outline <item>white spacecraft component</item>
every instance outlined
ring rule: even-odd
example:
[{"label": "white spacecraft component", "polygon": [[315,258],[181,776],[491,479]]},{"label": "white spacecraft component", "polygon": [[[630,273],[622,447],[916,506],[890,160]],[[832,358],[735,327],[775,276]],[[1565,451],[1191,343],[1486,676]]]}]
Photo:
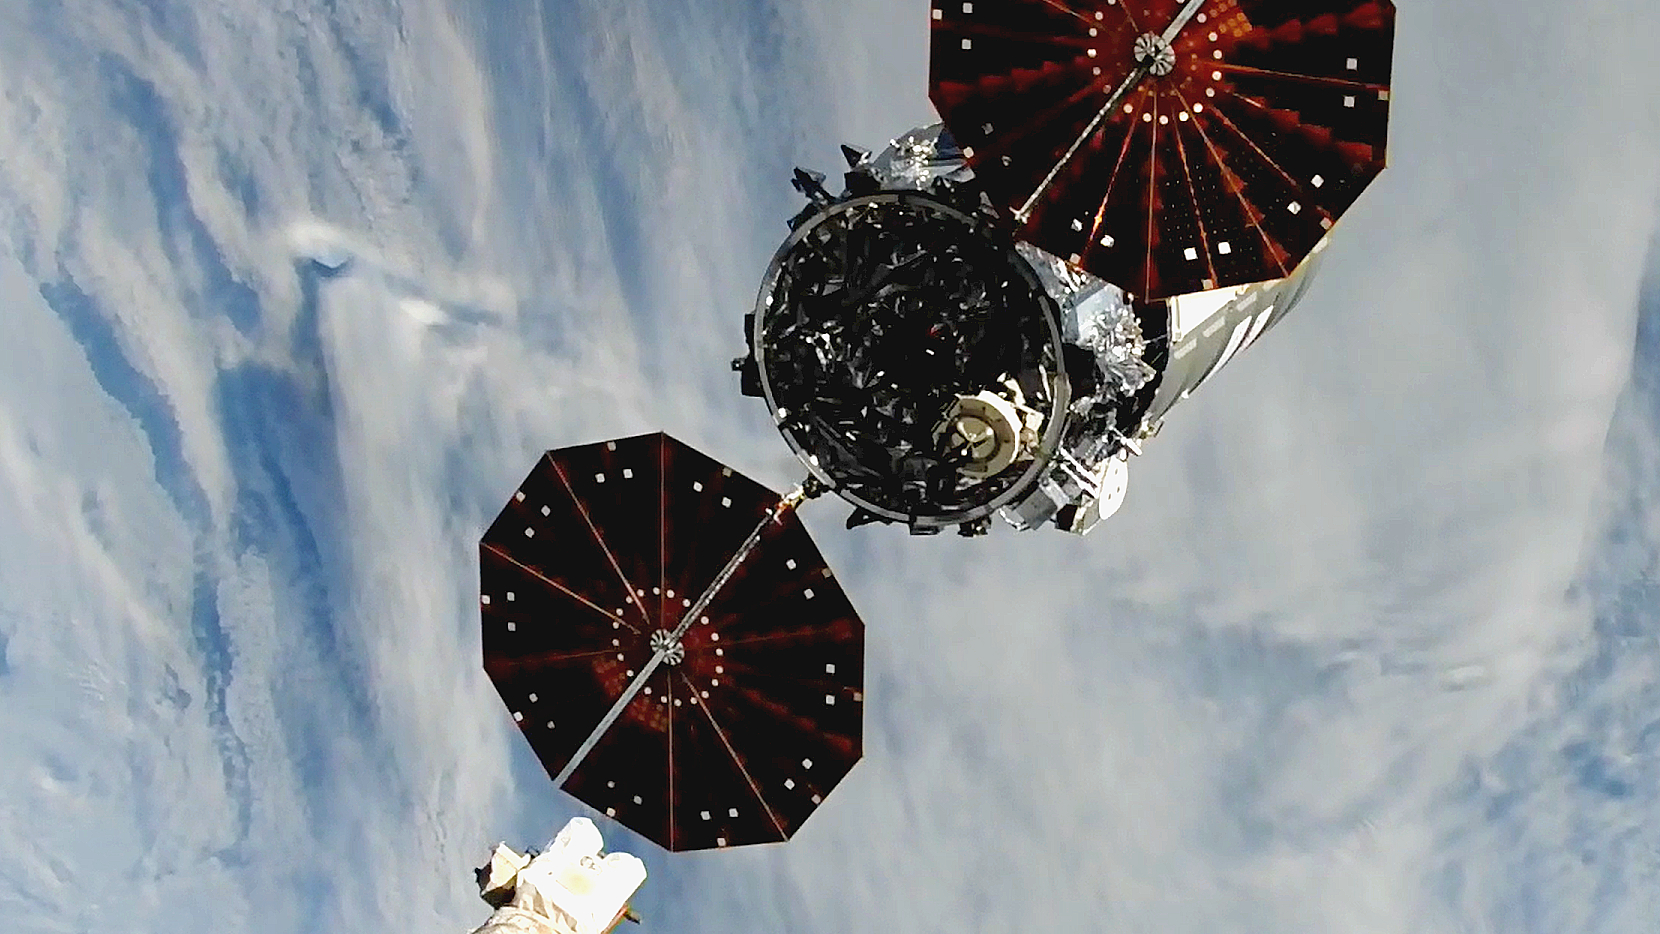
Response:
[{"label": "white spacecraft component", "polygon": [[589,819],[577,816],[569,822],[541,854],[520,854],[501,843],[493,850],[489,863],[476,871],[481,898],[497,910],[489,920],[472,934],[606,934],[624,920],[634,920],[627,904],[648,876],[642,861],[627,853],[603,853],[600,833]]}]

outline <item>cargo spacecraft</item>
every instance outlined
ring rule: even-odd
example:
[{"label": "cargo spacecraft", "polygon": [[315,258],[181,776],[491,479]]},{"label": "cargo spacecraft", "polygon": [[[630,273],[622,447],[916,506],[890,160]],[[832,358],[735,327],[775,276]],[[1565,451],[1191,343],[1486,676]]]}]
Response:
[{"label": "cargo spacecraft", "polygon": [[1122,505],[1130,466],[1173,409],[1284,318],[1302,297],[1335,224],[1384,166],[1395,8],[1388,0],[952,0],[932,8],[929,94],[941,122],[901,134],[878,152],[845,145],[842,181],[799,168],[791,182],[804,198],[743,322],[744,352],[732,362],[740,392],[763,402],[807,477],[783,496],[663,433],[550,450],[518,487],[480,544],[484,668],[555,784],[592,808],[671,851],[786,841],[861,757],[864,623],[795,514],[802,502],[831,493],[851,507],[845,524],[897,523],[915,534],[985,535],[997,519],[1014,528],[1086,533]]}]

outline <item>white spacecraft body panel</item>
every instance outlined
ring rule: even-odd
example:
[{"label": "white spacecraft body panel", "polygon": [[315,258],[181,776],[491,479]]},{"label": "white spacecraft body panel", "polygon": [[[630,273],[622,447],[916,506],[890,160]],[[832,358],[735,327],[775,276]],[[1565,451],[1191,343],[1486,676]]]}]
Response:
[{"label": "white spacecraft body panel", "polygon": [[1144,437],[1152,432],[1172,407],[1189,396],[1287,314],[1307,290],[1327,241],[1323,239],[1298,268],[1285,278],[1229,289],[1179,296],[1170,300],[1171,350],[1163,371],[1159,388],[1143,418],[1137,435]]},{"label": "white spacecraft body panel", "polygon": [[1172,297],[1169,302],[1170,338],[1173,345],[1178,344],[1190,333],[1202,327],[1231,301],[1241,295],[1250,286],[1240,285]]},{"label": "white spacecraft body panel", "polygon": [[1105,461],[1101,466],[1096,499],[1094,505],[1097,515],[1080,534],[1084,534],[1098,521],[1109,518],[1117,512],[1123,503],[1127,492],[1128,469],[1127,458],[1122,453]]},{"label": "white spacecraft body panel", "polygon": [[[602,838],[590,819],[579,817],[571,819],[545,851],[524,863],[513,875],[511,900],[473,934],[603,934],[613,926],[648,875],[640,859],[625,853],[601,854]],[[502,892],[507,885],[495,874],[499,865],[504,872],[523,857],[499,845],[487,870],[491,875],[480,874],[481,896],[491,903],[490,892]]]}]

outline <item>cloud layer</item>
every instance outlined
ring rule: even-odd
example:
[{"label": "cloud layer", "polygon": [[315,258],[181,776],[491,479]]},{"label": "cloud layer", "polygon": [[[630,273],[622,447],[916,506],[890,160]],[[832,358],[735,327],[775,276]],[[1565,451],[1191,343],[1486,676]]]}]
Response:
[{"label": "cloud layer", "polygon": [[[0,286],[13,335],[0,350],[0,756],[0,917],[21,933],[101,929],[117,916],[133,931],[456,930],[483,918],[466,871],[495,838],[534,843],[579,807],[547,786],[478,670],[472,544],[538,450],[662,427],[780,488],[798,473],[755,402],[739,398],[723,362],[740,349],[739,319],[794,206],[790,166],[834,167],[839,141],[873,144],[931,117],[924,93],[927,8],[867,0],[829,4],[599,3],[92,4],[69,15],[42,1],[1,12]],[[640,905],[652,930],[1640,931],[1654,914],[1652,678],[1657,444],[1651,331],[1632,339],[1655,218],[1660,115],[1649,98],[1660,15],[1634,0],[1558,6],[1475,2],[1401,9],[1390,169],[1347,217],[1299,314],[1182,407],[1134,466],[1127,507],[1086,541],[1050,534],[914,541],[890,529],[844,533],[833,504],[805,516],[869,624],[866,759],[789,846],[671,859],[615,830],[652,868]]]}]

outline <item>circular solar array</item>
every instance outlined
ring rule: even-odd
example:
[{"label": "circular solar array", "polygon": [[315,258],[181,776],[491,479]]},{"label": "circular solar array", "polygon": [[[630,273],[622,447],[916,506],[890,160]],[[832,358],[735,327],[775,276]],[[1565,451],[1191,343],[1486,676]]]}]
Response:
[{"label": "circular solar array", "polygon": [[1297,265],[1384,166],[1395,8],[1386,0],[946,0],[933,13],[930,95],[982,184],[1023,238],[1146,300],[1283,277]]},{"label": "circular solar array", "polygon": [[[550,777],[568,773],[562,788],[590,806],[671,851],[785,841],[862,756],[863,624],[792,509],[779,512],[777,494],[662,433],[550,451],[528,475],[480,542],[480,581],[484,668]],[[687,614],[764,521],[758,544],[675,639]],[[641,686],[633,683],[660,652],[663,657]],[[608,723],[608,715],[632,688],[625,707]]]}]

